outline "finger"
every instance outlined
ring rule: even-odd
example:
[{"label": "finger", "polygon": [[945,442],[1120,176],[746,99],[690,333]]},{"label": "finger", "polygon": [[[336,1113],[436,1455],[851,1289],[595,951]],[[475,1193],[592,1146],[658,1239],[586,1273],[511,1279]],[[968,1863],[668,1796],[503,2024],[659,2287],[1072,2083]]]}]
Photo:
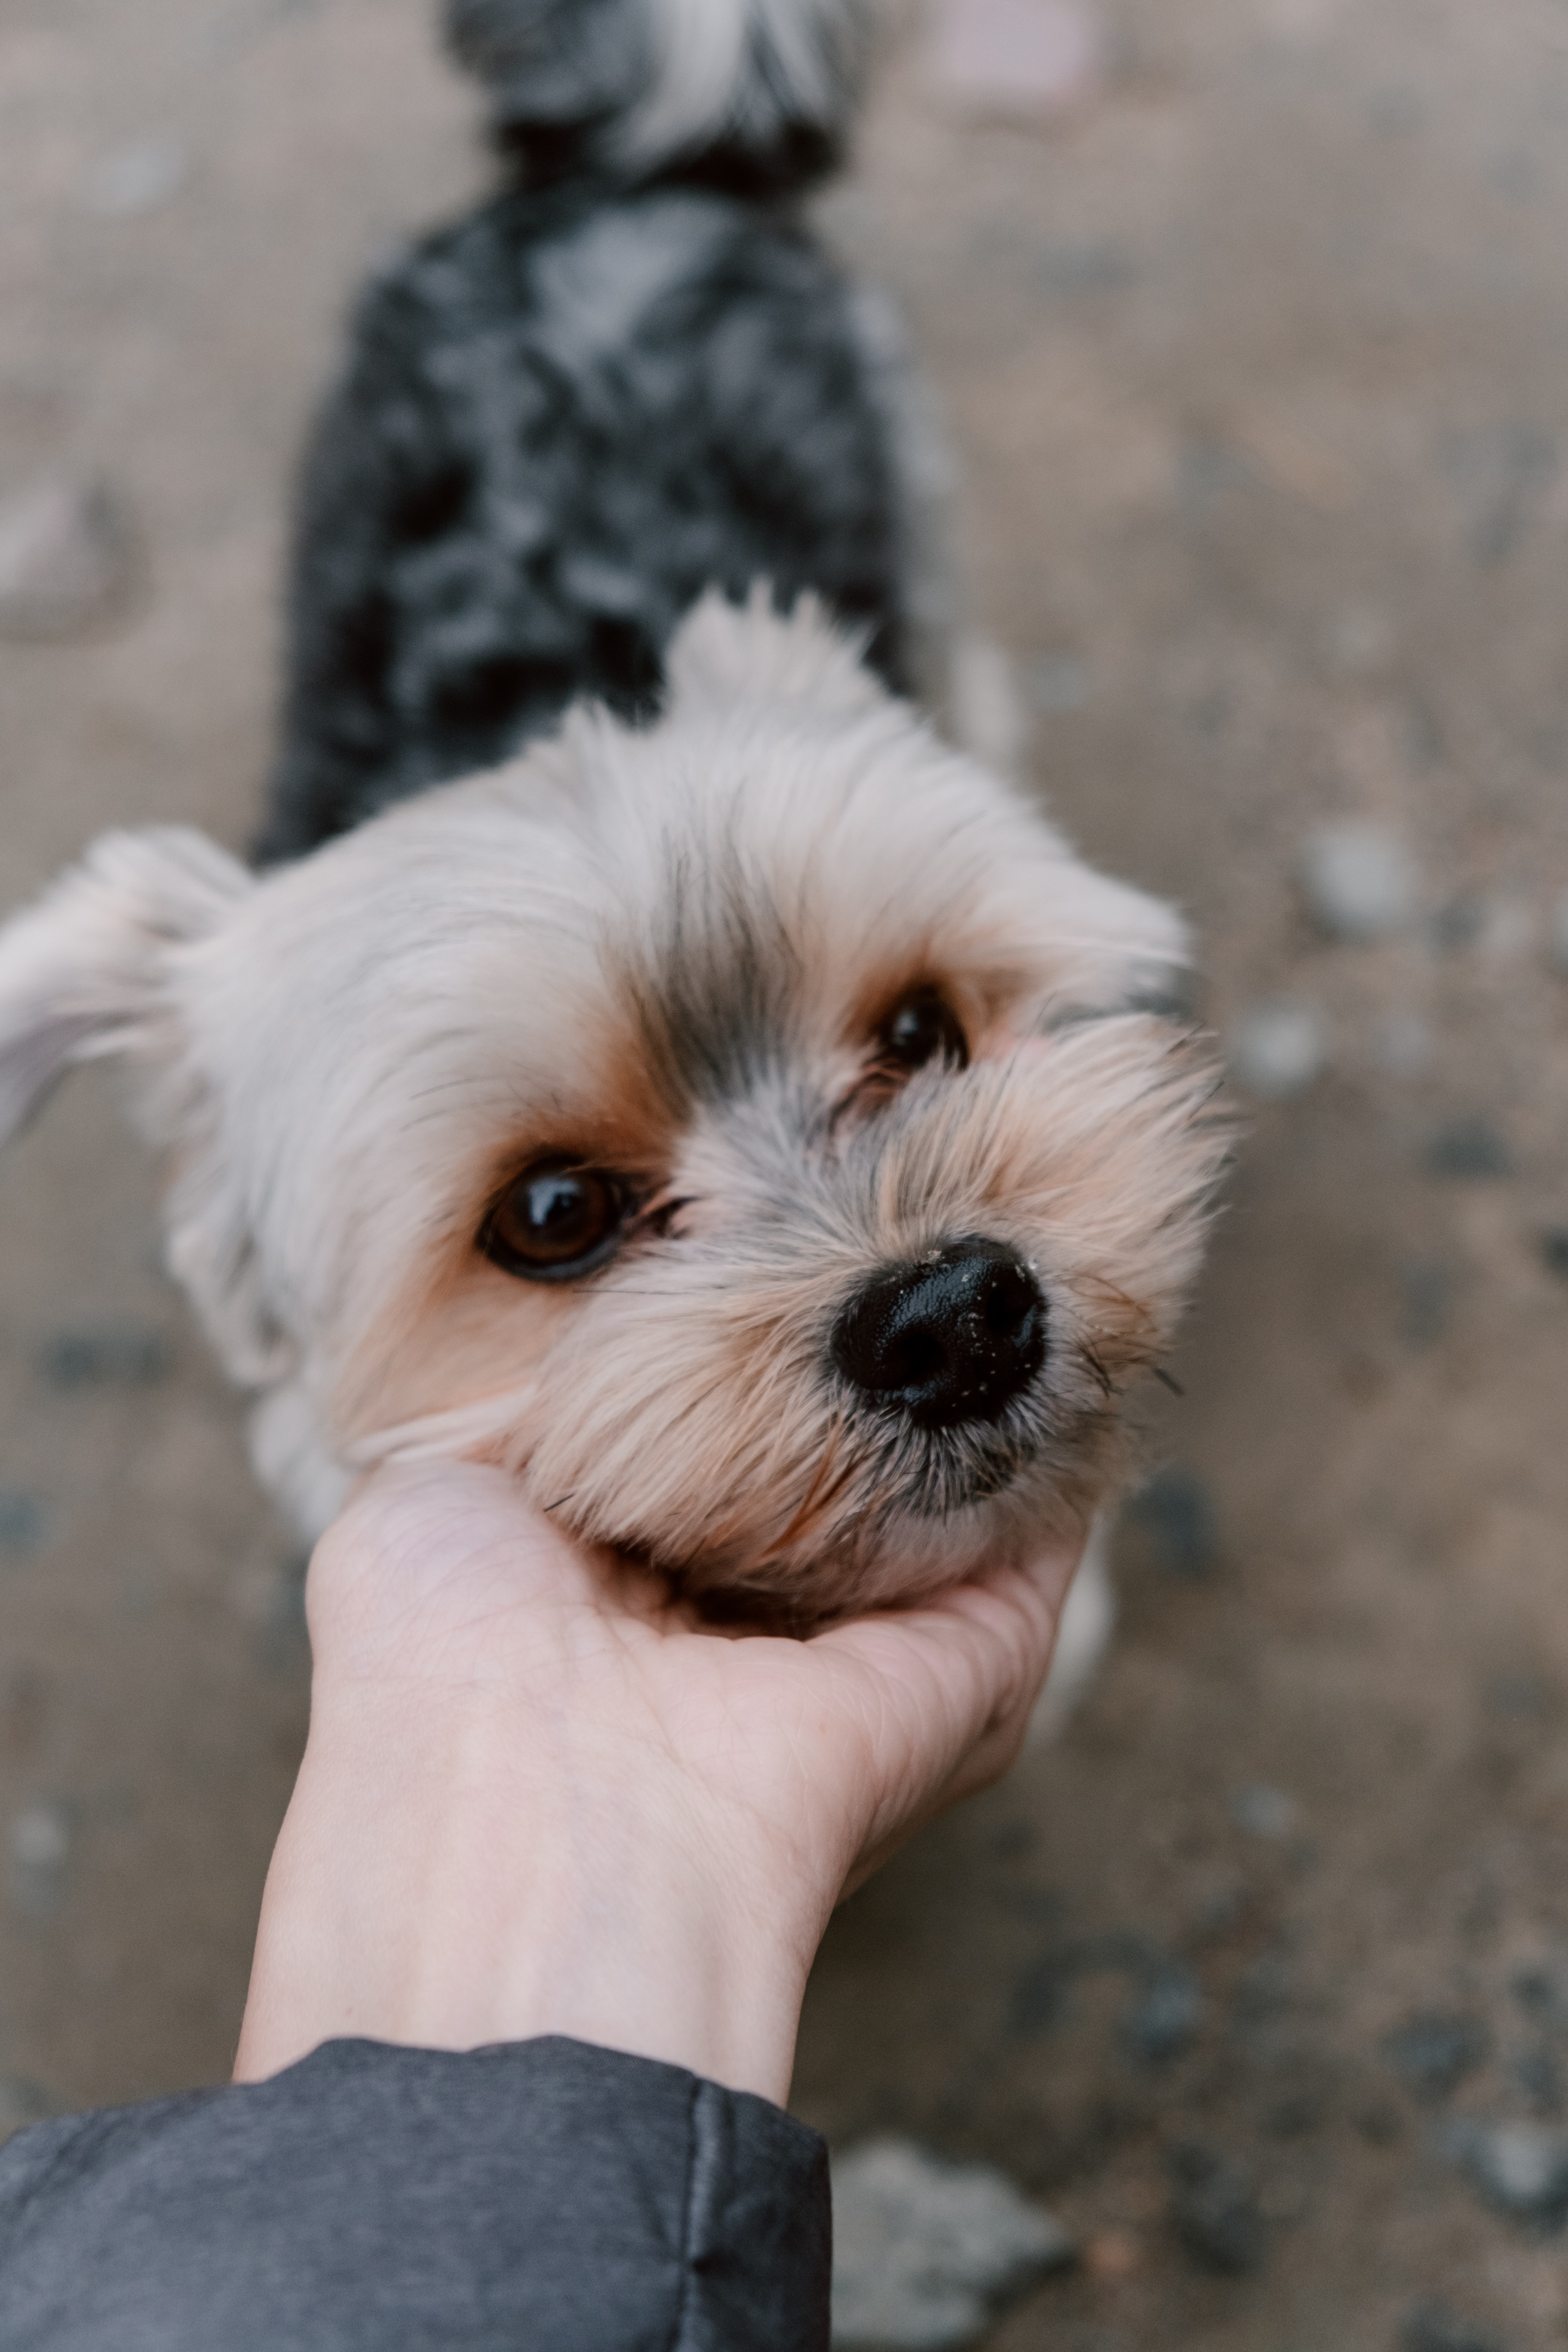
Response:
[{"label": "finger", "polygon": [[1050,1661],[1058,1619],[1077,1557],[1064,1549],[1026,1571],[1001,1571],[961,1588],[921,1609],[863,1620],[820,1637],[817,1645],[866,1677],[882,1703],[886,1719],[865,1801],[865,1827],[852,1885],[858,1885],[919,1827],[952,1804],[994,1782],[1016,1760]]},{"label": "finger", "polygon": [[[970,1582],[917,1609],[884,1612],[828,1630],[808,1646],[823,1657],[844,1660],[896,1692],[915,1682],[940,1694],[940,1705],[928,1727],[933,1740],[966,1751],[994,1719],[1036,1688],[1048,1664],[1061,1602],[1070,1573],[1053,1567],[1046,1576],[1005,1569]],[[922,1724],[917,1717],[910,1728],[918,1737]]]},{"label": "finger", "polygon": [[577,1608],[593,1601],[602,1565],[529,1505],[511,1478],[495,1466],[460,1462],[386,1465],[364,1481],[315,1549],[307,1581],[307,1613],[319,1663],[349,1648],[357,1654],[395,1643],[409,1660],[468,1625],[552,1602]]}]

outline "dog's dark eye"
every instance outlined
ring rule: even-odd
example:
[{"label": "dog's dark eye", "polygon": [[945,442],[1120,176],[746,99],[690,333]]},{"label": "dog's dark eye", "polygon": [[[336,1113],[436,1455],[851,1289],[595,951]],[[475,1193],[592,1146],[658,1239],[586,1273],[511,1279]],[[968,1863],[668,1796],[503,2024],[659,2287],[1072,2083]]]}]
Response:
[{"label": "dog's dark eye", "polygon": [[938,989],[928,987],[912,992],[896,1005],[879,1033],[879,1057],[883,1066],[903,1072],[913,1072],[940,1058],[962,1070],[969,1062],[968,1042],[959,1019]]},{"label": "dog's dark eye", "polygon": [[631,1202],[625,1181],[613,1173],[582,1167],[565,1159],[539,1161],[525,1171],[490,1209],[480,1230],[478,1245],[503,1271],[524,1279],[549,1282],[572,1280],[593,1270],[611,1255]]}]

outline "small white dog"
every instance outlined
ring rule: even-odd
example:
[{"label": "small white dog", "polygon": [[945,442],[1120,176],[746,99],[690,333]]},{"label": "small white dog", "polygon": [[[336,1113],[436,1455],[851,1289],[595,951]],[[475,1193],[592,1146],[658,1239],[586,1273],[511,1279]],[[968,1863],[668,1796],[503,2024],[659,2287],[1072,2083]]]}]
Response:
[{"label": "small white dog", "polygon": [[699,1591],[800,1621],[920,1594],[1090,1515],[1115,1475],[1119,1396],[1163,1351],[1199,1256],[1208,1200],[1226,1147],[1208,1051],[1153,1011],[1186,949],[1170,908],[1088,867],[1023,796],[951,749],[868,673],[808,597],[784,618],[760,591],[744,608],[706,598],[672,643],[663,716],[640,727],[589,707],[493,772],[430,791],[260,877],[195,831],[114,833],[0,935],[0,1129],[13,1130],[69,1063],[121,1055],[133,1066],[143,1123],[169,1156],[168,1257],[233,1379],[254,1394],[257,1466],[305,1532],[323,1527],[359,1466],[400,1451],[494,1459],[580,1535],[629,1549]]}]

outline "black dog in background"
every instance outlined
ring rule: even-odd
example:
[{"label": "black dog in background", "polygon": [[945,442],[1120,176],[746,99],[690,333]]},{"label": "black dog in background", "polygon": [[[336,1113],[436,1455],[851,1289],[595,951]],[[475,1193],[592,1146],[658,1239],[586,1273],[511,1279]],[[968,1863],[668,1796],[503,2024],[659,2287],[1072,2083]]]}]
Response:
[{"label": "black dog in background", "polygon": [[905,513],[897,448],[900,367],[885,331],[802,226],[797,200],[839,160],[867,46],[859,0],[447,0],[449,46],[486,83],[509,184],[477,213],[422,240],[374,280],[358,305],[346,368],[326,404],[304,472],[291,598],[284,736],[260,852],[271,859],[300,855],[394,800],[499,761],[587,694],[634,718],[656,709],[668,636],[703,589],[771,581],[782,604],[807,587],[865,633],[870,662],[898,689],[911,684]]}]

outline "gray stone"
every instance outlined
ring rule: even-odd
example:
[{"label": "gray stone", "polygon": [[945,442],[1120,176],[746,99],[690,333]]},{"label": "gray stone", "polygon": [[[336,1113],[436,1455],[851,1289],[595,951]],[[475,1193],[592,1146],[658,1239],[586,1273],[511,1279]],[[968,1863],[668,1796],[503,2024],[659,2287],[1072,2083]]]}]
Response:
[{"label": "gray stone", "polygon": [[1447,2149],[1490,2202],[1518,2219],[1554,2223],[1568,2213],[1568,2133],[1534,2121],[1506,2121],[1491,2124],[1468,2120],[1454,2124],[1446,2137]]},{"label": "gray stone", "polygon": [[173,1352],[167,1337],[155,1328],[129,1323],[59,1331],[43,1344],[36,1360],[39,1372],[53,1385],[67,1391],[89,1386],[113,1385],[146,1386],[165,1379],[172,1366]]},{"label": "gray stone", "polygon": [[1287,1793],[1267,1784],[1254,1784],[1236,1791],[1230,1801],[1230,1813],[1237,1825],[1251,1834],[1275,1840],[1288,1834],[1297,1820],[1297,1805]]},{"label": "gray stone", "polygon": [[1431,1137],[1423,1154],[1423,1165],[1428,1173],[1451,1181],[1470,1181],[1499,1180],[1514,1175],[1518,1165],[1509,1142],[1483,1114],[1468,1114],[1450,1122]]},{"label": "gray stone", "polygon": [[1557,1693],[1550,1681],[1533,1673],[1507,1671],[1491,1678],[1486,1685],[1485,1702],[1489,1711],[1495,1718],[1518,1725],[1544,1724],[1556,1711]]},{"label": "gray stone", "polygon": [[1130,1507],[1130,1517],[1149,1533],[1168,1573],[1183,1578],[1198,1580],[1212,1573],[1218,1555],[1218,1534],[1212,1499],[1205,1482],[1193,1472],[1173,1465],[1156,1474],[1137,1494]]},{"label": "gray stone", "polygon": [[1568,1228],[1560,1227],[1550,1229],[1542,1235],[1541,1251],[1543,1263],[1549,1271],[1561,1280],[1568,1281]]},{"label": "gray stone", "polygon": [[132,574],[129,536],[116,502],[100,484],[58,478],[37,485],[0,509],[0,634],[15,637],[45,639],[76,635],[112,614],[123,602]]},{"label": "gray stone", "polygon": [[1026,2199],[1005,2175],[985,2165],[950,2165],[906,2139],[889,2137],[869,2141],[833,2159],[834,2232],[833,2345],[899,2347],[899,2352],[936,2352],[967,2344],[983,2332],[998,2304],[1035,2279],[1073,2260],[1074,2242],[1058,2221]]},{"label": "gray stone", "polygon": [[1401,2324],[1400,2341],[1404,2352],[1505,2352],[1500,2338],[1479,2330],[1453,2312],[1449,2306],[1437,2303],[1423,2303],[1411,2310]]},{"label": "gray stone", "polygon": [[1321,826],[1308,839],[1301,860],[1301,880],[1309,907],[1316,921],[1328,935],[1347,941],[1368,941],[1384,938],[1410,925],[1417,908],[1418,876],[1409,851],[1396,835],[1377,824],[1347,820]]},{"label": "gray stone", "polygon": [[1178,2235],[1188,2254],[1202,2267],[1230,2275],[1243,2275],[1259,2269],[1267,2252],[1267,2229],[1255,2190],[1241,2168],[1214,2149],[1198,2143],[1186,2143],[1171,2151],[1170,2165],[1173,2185],[1172,2213]]},{"label": "gray stone", "polygon": [[61,1896],[71,1848],[70,1825],[62,1807],[37,1799],[13,1816],[7,1837],[10,1888],[16,1908],[28,1917],[47,1917],[57,1909]]},{"label": "gray stone", "polygon": [[1568,1970],[1553,1959],[1525,1965],[1515,1971],[1510,1980],[1510,1990],[1521,2007],[1541,2025],[1560,2034],[1568,2035]]},{"label": "gray stone", "polygon": [[1147,2065],[1166,2064],[1187,2050],[1196,2038],[1204,2019],[1205,2002],[1202,1986],[1194,1972],[1183,1962],[1173,1960],[1153,1972],[1124,2011],[1119,2023],[1121,2041],[1131,2055]]},{"label": "gray stone", "polygon": [[1557,2118],[1563,2114],[1564,2088],[1563,2065],[1557,2052],[1542,2042],[1517,2052],[1512,2062],[1511,2075],[1537,2116]]},{"label": "gray stone", "polygon": [[1413,2095],[1426,2100],[1448,2096],[1488,2056],[1489,2043],[1486,2029],[1479,2020],[1463,2014],[1425,2012],[1413,2015],[1384,2039],[1383,2054]]},{"label": "gray stone", "polygon": [[189,161],[186,152],[175,140],[155,135],[129,143],[105,157],[90,176],[86,194],[90,208],[109,217],[124,219],[155,210],[179,192],[188,175]]},{"label": "gray stone", "polygon": [[42,1547],[47,1534],[47,1517],[40,1506],[30,1496],[13,1490],[0,1489],[0,1550],[19,1557],[30,1556]]},{"label": "gray stone", "polygon": [[1321,1072],[1326,1056],[1327,1029],[1320,1009],[1300,1001],[1281,999],[1261,1002],[1245,1009],[1236,1022],[1229,1041],[1228,1063],[1238,1082],[1258,1097],[1269,1100],[1286,1099],[1304,1090]]}]

